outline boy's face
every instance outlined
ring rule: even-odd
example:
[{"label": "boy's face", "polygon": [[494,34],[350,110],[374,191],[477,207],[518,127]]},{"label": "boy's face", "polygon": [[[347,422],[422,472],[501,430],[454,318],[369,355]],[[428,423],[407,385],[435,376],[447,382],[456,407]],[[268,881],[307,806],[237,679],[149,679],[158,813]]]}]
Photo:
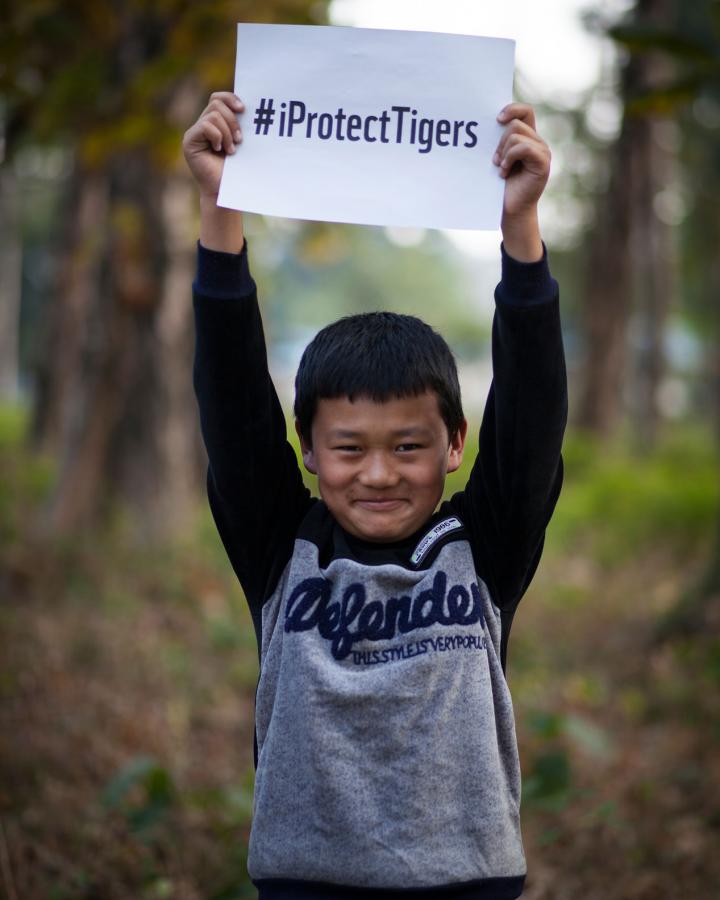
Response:
[{"label": "boy's face", "polygon": [[303,460],[308,470],[318,476],[320,494],[339,524],[350,534],[368,541],[389,542],[403,539],[419,529],[436,508],[443,491],[446,474],[456,470],[461,463],[467,426],[465,421],[459,433],[451,440],[439,410],[437,394],[429,391],[421,395],[378,402],[362,397],[352,402],[346,397],[319,400],[312,426],[312,448],[301,438]]}]

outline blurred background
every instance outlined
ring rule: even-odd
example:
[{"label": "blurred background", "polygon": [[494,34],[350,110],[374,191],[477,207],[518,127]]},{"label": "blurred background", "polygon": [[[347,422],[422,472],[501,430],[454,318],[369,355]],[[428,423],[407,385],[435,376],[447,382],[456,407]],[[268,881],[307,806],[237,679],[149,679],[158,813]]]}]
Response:
[{"label": "blurred background", "polygon": [[[205,465],[191,383],[193,341],[190,293],[198,228],[197,200],[179,151],[181,138],[212,92],[233,85],[236,21],[337,24],[477,33],[517,38],[516,97],[535,104],[539,130],[553,147],[553,175],[540,213],[554,275],[559,279],[569,375],[571,422],[564,447],[566,478],[537,575],[519,609],[510,646],[508,675],[516,706],[522,758],[529,900],[690,900],[720,896],[720,483],[720,4],[715,0],[506,0],[505,4],[292,0],[124,0],[7,0],[0,35],[0,891],[9,900],[234,899],[255,897],[244,868],[253,787],[252,730],[258,659],[249,614],[212,524],[204,493]],[[382,307],[417,313],[441,329],[458,353],[467,412],[477,426],[490,380],[489,335],[499,263],[500,234],[369,228],[247,217],[248,239],[270,345],[272,370],[288,410],[298,353],[317,328],[344,313]],[[463,484],[461,472],[448,481],[449,492]]]}]

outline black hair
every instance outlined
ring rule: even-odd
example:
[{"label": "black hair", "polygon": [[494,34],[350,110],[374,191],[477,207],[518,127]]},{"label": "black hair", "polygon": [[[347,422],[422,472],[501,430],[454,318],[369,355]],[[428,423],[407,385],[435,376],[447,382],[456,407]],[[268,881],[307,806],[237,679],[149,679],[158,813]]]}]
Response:
[{"label": "black hair", "polygon": [[366,397],[378,403],[394,398],[416,396],[432,389],[438,397],[439,409],[451,439],[460,429],[463,419],[460,389],[454,357],[444,338],[418,317],[390,312],[371,312],[343,318],[323,328],[306,348],[302,356],[295,381],[295,399],[294,410],[302,436],[310,445],[312,424],[319,399]]}]

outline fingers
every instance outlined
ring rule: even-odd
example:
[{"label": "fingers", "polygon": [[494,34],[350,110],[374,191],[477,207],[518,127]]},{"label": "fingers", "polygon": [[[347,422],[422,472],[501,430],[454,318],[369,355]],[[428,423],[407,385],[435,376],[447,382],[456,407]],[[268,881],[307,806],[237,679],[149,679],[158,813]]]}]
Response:
[{"label": "fingers", "polygon": [[529,134],[519,132],[515,132],[504,136],[493,158],[494,164],[500,166],[502,170],[511,168],[513,161],[517,161],[517,148],[525,148],[527,152],[539,159],[547,158],[549,164],[550,150],[547,144],[533,133]]},{"label": "fingers", "polygon": [[219,92],[213,92],[210,97],[210,101],[217,100],[223,102],[238,113],[244,111],[245,107],[241,99],[232,92],[226,91],[221,91]]},{"label": "fingers", "polygon": [[550,150],[547,144],[536,132],[534,110],[527,104],[513,103],[504,108],[498,116],[498,120],[507,122],[493,158],[493,163],[500,168],[500,177],[507,177],[514,164],[519,161],[535,167],[538,171],[545,170],[549,172],[550,158]]},{"label": "fingers", "polygon": [[219,152],[223,149],[226,154],[233,154],[235,151],[235,133],[237,130],[237,123],[229,124],[227,120],[219,110],[212,110],[203,117],[204,132],[208,138],[209,142],[215,151]]},{"label": "fingers", "polygon": [[516,163],[521,162],[524,168],[546,180],[550,170],[550,152],[548,147],[542,142],[525,139],[514,135],[515,140],[510,140],[506,146],[504,154],[500,162],[500,173],[501,178],[507,178]]},{"label": "fingers", "polygon": [[544,145],[545,143],[534,130],[527,124],[521,120],[513,119],[506,127],[503,132],[492,161],[497,165],[500,164],[510,146],[516,143],[520,140],[534,140]]},{"label": "fingers", "polygon": [[529,104],[517,103],[510,103],[501,110],[497,117],[497,121],[504,125],[512,119],[518,119],[526,123],[534,130],[536,126],[534,110]]},{"label": "fingers", "polygon": [[235,153],[235,145],[242,141],[242,133],[237,120],[237,115],[244,111],[245,107],[241,100],[230,92],[215,92],[211,96],[208,104],[196,124],[201,135],[217,153],[223,151],[227,154]]},{"label": "fingers", "polygon": [[229,129],[217,123],[217,119],[213,120],[210,116],[206,116],[198,125],[200,134],[216,153],[224,149],[224,153],[231,154],[235,152],[234,140],[229,137]]}]

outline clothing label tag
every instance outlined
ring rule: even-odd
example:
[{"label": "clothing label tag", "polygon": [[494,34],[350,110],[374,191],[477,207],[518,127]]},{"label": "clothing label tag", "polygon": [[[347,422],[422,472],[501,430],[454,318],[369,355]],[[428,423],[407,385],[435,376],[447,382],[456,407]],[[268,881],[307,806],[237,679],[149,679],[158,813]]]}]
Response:
[{"label": "clothing label tag", "polygon": [[413,565],[418,565],[439,539],[440,539],[448,533],[462,528],[463,526],[460,520],[454,517],[450,517],[439,522],[423,537],[417,546],[410,559]]}]

